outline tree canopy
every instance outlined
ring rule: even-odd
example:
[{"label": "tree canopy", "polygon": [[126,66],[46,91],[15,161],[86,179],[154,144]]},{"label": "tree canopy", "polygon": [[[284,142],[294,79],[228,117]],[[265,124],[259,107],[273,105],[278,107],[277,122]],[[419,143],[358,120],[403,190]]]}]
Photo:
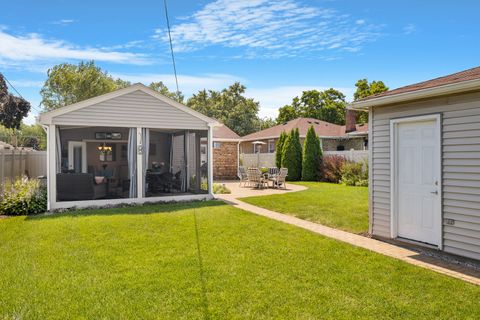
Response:
[{"label": "tree canopy", "polygon": [[159,82],[154,82],[150,83],[149,87],[165,96],[166,96],[178,102],[183,104],[184,102],[184,96],[181,91],[175,92],[171,92],[167,86],[161,81],[157,81]]},{"label": "tree canopy", "polygon": [[67,63],[59,64],[48,70],[47,75],[48,76],[40,93],[42,97],[42,104],[46,110],[53,110],[71,104],[93,97],[113,91],[130,85],[130,82],[119,79],[115,79],[105,71],[95,65],[94,61],[82,62],[77,65]]},{"label": "tree canopy", "polygon": [[313,118],[337,124],[343,125],[345,122],[345,114],[346,106],[345,95],[341,92],[332,88],[322,91],[315,90],[303,91],[301,97],[295,97],[290,105],[287,105],[279,109],[279,114],[277,118],[277,123],[279,124],[300,117],[306,117]]},{"label": "tree canopy", "polygon": [[209,90],[202,90],[188,99],[187,106],[197,111],[210,117],[214,118],[223,123],[241,136],[254,132],[272,125],[271,121],[258,118],[259,103],[253,99],[245,97],[245,93],[246,87],[238,82],[221,91]]},{"label": "tree canopy", "polygon": [[13,95],[8,92],[8,88],[5,82],[3,75],[0,72],[0,125],[2,125],[8,129],[18,129],[20,126],[24,117],[28,115],[31,107],[30,103],[21,97],[17,97]]},{"label": "tree canopy", "polygon": [[[354,94],[354,100],[356,101],[366,97],[384,92],[390,89],[381,81],[373,81],[369,83],[367,79],[361,79],[356,82],[355,86],[357,88]],[[368,123],[368,112],[358,112],[357,117],[357,122],[362,123]]]}]

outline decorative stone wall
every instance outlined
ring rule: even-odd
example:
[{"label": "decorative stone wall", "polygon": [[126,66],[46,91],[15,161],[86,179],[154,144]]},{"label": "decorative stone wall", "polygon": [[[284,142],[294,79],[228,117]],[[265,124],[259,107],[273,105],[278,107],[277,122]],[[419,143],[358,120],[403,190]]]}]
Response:
[{"label": "decorative stone wall", "polygon": [[237,161],[238,157],[237,148],[238,142],[218,142],[214,144],[219,147],[217,148],[213,148],[213,176],[214,180],[228,180],[237,179]]}]

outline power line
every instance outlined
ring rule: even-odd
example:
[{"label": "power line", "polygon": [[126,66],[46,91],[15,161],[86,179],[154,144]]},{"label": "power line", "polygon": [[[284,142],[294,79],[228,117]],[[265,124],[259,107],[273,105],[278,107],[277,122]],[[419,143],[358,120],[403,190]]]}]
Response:
[{"label": "power line", "polygon": [[[2,74],[3,77],[11,88],[23,99],[27,101],[21,94],[13,85],[8,79],[5,75],[6,74]],[[32,108],[36,111],[40,113],[42,111],[31,105]],[[38,108],[40,107],[41,103],[41,101],[38,106]]]},{"label": "power line", "polygon": [[175,78],[177,95],[179,95],[180,94],[178,82],[176,67],[174,55],[173,46],[172,42],[170,26],[168,13],[167,4],[166,0],[164,0],[165,15],[166,17],[167,27],[168,31],[169,41],[171,52],[172,61],[173,65],[174,73]]}]

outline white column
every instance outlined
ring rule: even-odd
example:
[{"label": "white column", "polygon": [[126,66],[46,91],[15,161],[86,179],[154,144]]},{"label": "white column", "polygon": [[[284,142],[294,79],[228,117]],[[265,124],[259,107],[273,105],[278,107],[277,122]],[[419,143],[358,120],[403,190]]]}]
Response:
[{"label": "white column", "polygon": [[142,129],[141,127],[137,127],[137,179],[137,198],[142,198],[145,196],[144,193],[144,185],[143,168],[143,164],[142,157],[144,152],[142,137]]},{"label": "white column", "polygon": [[213,126],[209,124],[208,135],[207,151],[208,159],[208,193],[213,196],[213,144]]},{"label": "white column", "polygon": [[47,174],[48,202],[47,209],[50,210],[55,208],[56,198],[57,193],[56,186],[56,175],[57,171],[56,164],[56,126],[52,124],[48,126],[47,137]]},{"label": "white column", "polygon": [[[368,161],[369,165],[368,168],[368,175],[369,185],[368,189],[369,205],[369,233],[371,234],[373,231],[373,108],[370,108],[368,112]],[[390,141],[391,145],[394,142]]]}]

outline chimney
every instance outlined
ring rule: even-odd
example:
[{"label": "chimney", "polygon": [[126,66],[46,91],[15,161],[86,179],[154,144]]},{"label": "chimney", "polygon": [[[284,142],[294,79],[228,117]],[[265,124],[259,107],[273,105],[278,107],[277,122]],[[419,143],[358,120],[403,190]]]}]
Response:
[{"label": "chimney", "polygon": [[356,131],[356,111],[354,110],[347,109],[346,112],[346,133],[352,132]]}]

